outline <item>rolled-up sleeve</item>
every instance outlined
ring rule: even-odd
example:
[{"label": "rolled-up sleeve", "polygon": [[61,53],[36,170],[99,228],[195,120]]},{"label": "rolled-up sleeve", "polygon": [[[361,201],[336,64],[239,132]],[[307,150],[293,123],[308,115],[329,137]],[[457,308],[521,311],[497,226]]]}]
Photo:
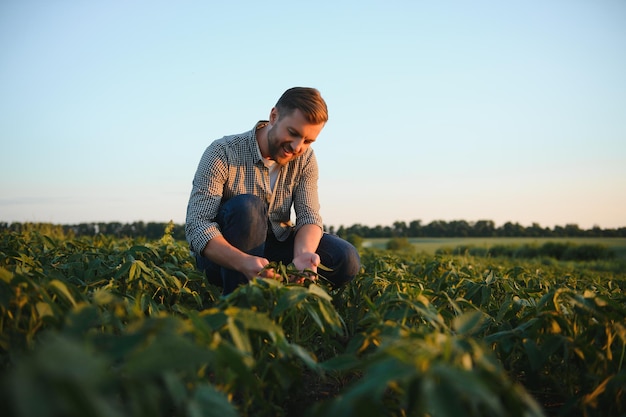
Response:
[{"label": "rolled-up sleeve", "polygon": [[186,235],[191,251],[200,255],[210,240],[222,234],[216,221],[216,219],[223,196],[224,185],[228,177],[228,171],[224,148],[220,141],[214,141],[205,151],[200,161],[192,183],[192,189],[187,209],[185,229]]}]

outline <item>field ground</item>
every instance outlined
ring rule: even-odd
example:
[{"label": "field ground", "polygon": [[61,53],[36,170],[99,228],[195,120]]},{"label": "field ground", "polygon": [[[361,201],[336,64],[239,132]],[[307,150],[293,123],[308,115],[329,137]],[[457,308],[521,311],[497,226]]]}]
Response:
[{"label": "field ground", "polygon": [[[605,246],[614,250],[618,258],[626,260],[626,238],[534,238],[530,237],[526,238],[462,238],[409,238],[408,240],[416,247],[419,252],[422,252],[433,255],[437,250],[445,248],[453,249],[460,246],[479,247],[490,248],[497,245],[522,245],[527,244],[540,246],[547,242],[570,242],[576,245],[589,244],[599,244]],[[368,238],[364,239],[363,246],[368,247],[384,249],[390,238]]]}]

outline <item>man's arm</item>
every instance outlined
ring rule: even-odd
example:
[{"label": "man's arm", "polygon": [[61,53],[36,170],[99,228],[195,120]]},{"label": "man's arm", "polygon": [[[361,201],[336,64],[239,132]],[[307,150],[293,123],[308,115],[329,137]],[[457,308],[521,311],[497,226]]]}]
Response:
[{"label": "man's arm", "polygon": [[320,257],[316,253],[320,241],[323,233],[322,229],[317,225],[313,224],[309,224],[301,227],[296,233],[294,245],[294,254],[293,263],[296,268],[301,271],[309,269],[317,273],[317,267],[320,262]]},{"label": "man's arm", "polygon": [[214,238],[221,235],[218,224],[215,220],[221,203],[224,185],[228,179],[228,170],[222,140],[214,141],[205,151],[199,163],[193,180],[192,189],[187,208],[185,228],[186,237],[192,251],[196,254],[201,255],[208,242]]},{"label": "man's arm", "polygon": [[257,276],[261,276],[269,278],[273,277],[273,271],[265,271],[262,275],[258,275],[269,262],[267,259],[247,254],[231,245],[222,235],[218,235],[209,241],[202,252],[203,256],[220,265],[226,268],[238,271],[244,274],[250,280]]}]

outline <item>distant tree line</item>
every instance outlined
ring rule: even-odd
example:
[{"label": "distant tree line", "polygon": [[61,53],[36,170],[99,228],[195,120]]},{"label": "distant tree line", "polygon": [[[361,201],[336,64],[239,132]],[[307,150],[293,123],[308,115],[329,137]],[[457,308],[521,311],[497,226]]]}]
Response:
[{"label": "distant tree line", "polygon": [[529,227],[525,227],[517,223],[508,222],[498,227],[490,220],[482,220],[474,222],[469,222],[462,220],[456,220],[448,222],[440,220],[433,221],[423,226],[421,220],[415,220],[408,223],[401,221],[394,222],[392,226],[380,226],[370,227],[358,224],[348,227],[341,226],[336,231],[331,227],[328,231],[344,238],[352,236],[359,236],[363,238],[382,238],[405,237],[409,238],[426,237],[558,237],[626,237],[626,227],[614,229],[602,229],[597,226],[587,230],[579,228],[577,224],[568,224],[564,226],[555,226],[554,228],[542,227],[535,222]]},{"label": "distant tree line", "polygon": [[[356,236],[363,238],[426,237],[434,238],[441,237],[596,237],[626,237],[626,226],[615,229],[603,229],[597,226],[590,229],[581,229],[577,224],[569,224],[552,228],[542,227],[534,222],[529,228],[516,223],[508,222],[497,228],[493,221],[483,220],[472,222],[461,220],[448,221],[438,220],[423,225],[421,220],[415,220],[408,223],[401,221],[394,222],[392,226],[382,226],[378,225],[373,227],[357,224],[348,227],[340,226],[337,230],[332,226],[326,228],[328,232],[347,239]],[[148,222],[138,221],[133,223],[107,222],[82,223],[71,225],[57,225],[46,223],[12,223],[0,222],[0,230],[20,231],[35,228],[42,231],[54,231],[77,236],[90,236],[101,234],[122,237],[157,239],[163,236],[169,222]],[[176,240],[185,240],[184,224],[174,224],[171,234]]]},{"label": "distant tree line", "polygon": [[[149,240],[158,239],[162,237],[169,222],[148,222],[138,221],[133,223],[107,222],[82,223],[70,225],[58,225],[47,223],[12,223],[0,222],[0,230],[10,230],[18,232],[35,229],[47,234],[62,234],[74,236],[92,236],[100,234],[118,237],[141,238],[145,238]],[[184,225],[180,225],[174,224],[171,233],[176,240],[185,240],[185,236]]]}]

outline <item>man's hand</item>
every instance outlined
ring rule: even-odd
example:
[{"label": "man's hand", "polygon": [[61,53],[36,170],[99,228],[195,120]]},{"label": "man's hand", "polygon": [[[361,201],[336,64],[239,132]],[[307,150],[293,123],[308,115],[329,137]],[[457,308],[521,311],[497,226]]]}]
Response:
[{"label": "man's hand", "polygon": [[[295,268],[299,271],[305,272],[306,270],[313,272],[314,274],[310,274],[309,278],[314,280],[318,277],[314,273],[317,273],[317,268],[320,263],[320,258],[318,254],[310,252],[306,252],[300,254],[293,259],[293,263]],[[303,284],[305,279],[304,277],[296,277],[293,281],[299,284]]]},{"label": "man's hand", "polygon": [[268,260],[262,257],[254,256],[241,251],[228,243],[223,236],[219,235],[209,241],[203,251],[203,255],[207,258],[226,268],[241,272],[249,281],[257,277],[280,279],[272,268],[264,268],[269,264]]},{"label": "man's hand", "polygon": [[[301,272],[311,271],[308,277],[312,280],[317,279],[317,270],[320,263],[320,257],[315,252],[318,247],[323,234],[322,228],[314,224],[306,224],[296,232],[294,244],[294,257],[292,262],[295,268]],[[301,275],[296,277],[293,281],[300,284],[304,283],[306,275],[303,278]]]},{"label": "man's hand", "polygon": [[279,279],[273,268],[265,268],[270,263],[267,259],[260,257],[250,256],[246,258],[246,261],[242,265],[240,271],[245,274],[249,281],[256,277],[276,279]]}]

